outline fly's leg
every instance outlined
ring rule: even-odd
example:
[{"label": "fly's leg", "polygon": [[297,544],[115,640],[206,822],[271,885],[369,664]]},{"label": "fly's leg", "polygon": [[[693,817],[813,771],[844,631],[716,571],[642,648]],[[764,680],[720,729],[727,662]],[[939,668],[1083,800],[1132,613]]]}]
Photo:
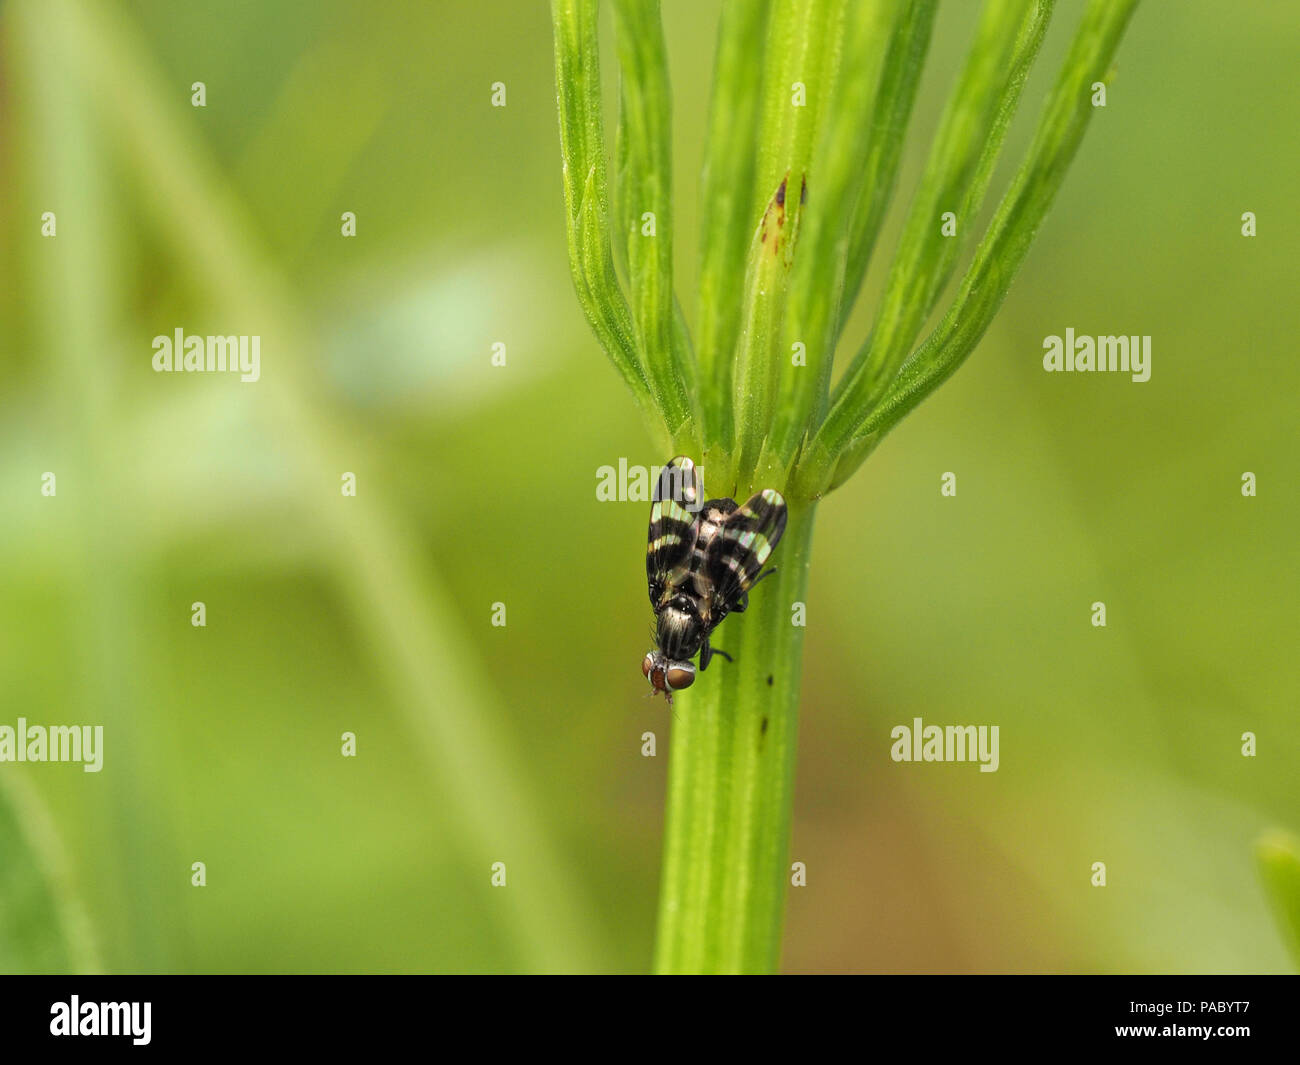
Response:
[{"label": "fly's leg", "polygon": [[707,667],[713,655],[718,655],[730,662],[734,661],[732,657],[724,651],[712,647],[706,637],[702,645],[700,655],[700,671],[703,672]]}]

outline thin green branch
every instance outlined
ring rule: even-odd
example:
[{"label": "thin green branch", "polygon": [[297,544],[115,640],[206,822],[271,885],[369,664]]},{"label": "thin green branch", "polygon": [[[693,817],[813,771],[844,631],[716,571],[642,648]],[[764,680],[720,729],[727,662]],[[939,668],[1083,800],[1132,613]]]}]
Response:
[{"label": "thin green branch", "polygon": [[962,72],[951,92],[923,177],[912,202],[881,305],[870,336],[836,388],[828,415],[814,442],[814,455],[823,449],[835,455],[846,431],[868,411],[896,374],[953,271],[968,229],[973,225],[1007,129],[1050,16],[1054,0],[989,0]]},{"label": "thin green branch", "polygon": [[[1056,194],[1093,115],[1092,85],[1109,80],[1113,57],[1138,0],[1090,0],[1047,104],[1027,157],[1007,191],[944,319],[903,367],[878,405],[854,422],[840,423],[819,442],[822,449],[800,473],[801,490],[815,496],[844,481],[886,433],[957,369],[979,341],[1001,305]],[[831,477],[823,476],[827,459],[839,461]]]},{"label": "thin green branch", "polygon": [[695,392],[695,369],[689,354],[689,341],[673,295],[673,223],[671,141],[671,92],[658,0],[614,0],[617,52],[621,69],[617,183],[633,314],[645,369],[665,420],[674,438],[690,434],[691,406]]},{"label": "thin green branch", "polygon": [[782,322],[803,207],[803,198],[818,126],[828,102],[838,60],[843,0],[792,0],[775,8],[769,29],[768,54],[780,60],[771,65],[765,87],[757,187],[763,200],[756,207],[757,227],[751,244],[745,298],[735,365],[736,421],[736,451],[733,463],[738,479],[749,480],[746,471],[752,471],[776,411]]},{"label": "thin green branch", "polygon": [[809,175],[814,191],[804,209],[799,252],[794,264],[783,341],[778,355],[781,400],[774,412],[774,420],[757,468],[765,478],[783,484],[812,413],[821,405],[830,373],[851,234],[845,225],[862,191],[862,178],[875,142],[863,132],[870,129],[886,58],[906,9],[891,5],[856,6],[845,20],[845,43],[829,105]]},{"label": "thin green branch", "polygon": [[705,446],[730,453],[734,439],[734,413],[732,379],[735,342],[740,323],[746,256],[753,231],[752,205],[756,197],[755,180],[758,129],[761,101],[761,79],[754,74],[764,67],[770,0],[725,0],[719,28],[701,187],[702,219],[697,333],[700,398]]},{"label": "thin green branch", "polygon": [[[849,241],[838,323],[834,340],[838,340],[861,287],[892,195],[901,158],[901,150],[929,45],[938,0],[912,0],[900,8],[878,90],[868,137],[867,157],[860,191],[849,227]],[[830,362],[824,368],[823,392],[829,380]],[[824,415],[824,408],[815,413],[819,421]]]},{"label": "thin green branch", "polygon": [[646,414],[657,417],[659,409],[640,358],[632,316],[614,270],[609,232],[609,202],[606,171],[597,34],[597,0],[552,0],[560,136],[570,265],[578,300],[596,336]]}]

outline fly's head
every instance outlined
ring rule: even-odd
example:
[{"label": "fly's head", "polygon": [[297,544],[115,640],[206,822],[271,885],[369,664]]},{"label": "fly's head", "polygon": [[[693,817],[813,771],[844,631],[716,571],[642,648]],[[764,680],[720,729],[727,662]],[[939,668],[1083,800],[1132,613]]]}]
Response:
[{"label": "fly's head", "polygon": [[647,653],[642,664],[642,670],[654,693],[663,693],[670,704],[673,693],[691,685],[695,678],[695,666],[688,660],[671,660],[660,651],[654,650]]},{"label": "fly's head", "polygon": [[670,702],[672,693],[690,686],[695,681],[695,667],[691,660],[699,650],[706,633],[697,604],[688,596],[676,595],[657,612],[656,625],[657,648],[647,653],[642,664],[642,671],[654,692],[664,694]]}]

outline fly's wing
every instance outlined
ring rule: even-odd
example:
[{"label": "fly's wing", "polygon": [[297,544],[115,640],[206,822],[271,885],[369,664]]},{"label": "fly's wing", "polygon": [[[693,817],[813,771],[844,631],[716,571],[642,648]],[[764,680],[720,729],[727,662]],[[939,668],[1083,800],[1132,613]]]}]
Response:
[{"label": "fly's wing", "polygon": [[666,590],[681,582],[688,575],[696,536],[697,515],[703,495],[700,475],[690,457],[680,456],[671,460],[661,473],[654,490],[648,536],[646,563],[650,601],[658,608]]},{"label": "fly's wing", "polygon": [[787,508],[781,493],[768,489],[755,494],[726,516],[719,531],[710,544],[705,566],[705,570],[712,584],[714,625],[731,611],[756,579],[783,534],[787,519]]}]

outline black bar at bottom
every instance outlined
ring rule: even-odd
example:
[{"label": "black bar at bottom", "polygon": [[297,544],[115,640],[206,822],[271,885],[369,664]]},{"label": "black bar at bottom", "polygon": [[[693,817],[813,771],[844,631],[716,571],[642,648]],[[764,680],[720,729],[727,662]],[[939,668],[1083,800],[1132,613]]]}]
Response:
[{"label": "black bar at bottom", "polygon": [[449,976],[156,976],[11,977],[0,982],[0,1045],[11,1062],[14,1050],[41,1053],[68,1048],[91,1054],[112,1046],[135,1053],[237,1050],[397,1051],[413,1045],[428,1049],[481,1046],[486,1052],[513,1045],[610,1051],[621,1040],[673,1050],[725,1049],[760,1042],[769,1051],[784,1043],[814,1049],[831,1036],[865,1052],[897,1045],[913,1050],[998,1048],[1212,1047],[1220,1051],[1234,1045],[1295,1051],[1298,978],[1251,976],[1161,977],[884,976],[844,977],[840,988],[812,987],[811,978],[744,982],[632,983],[615,977],[496,981]]}]

